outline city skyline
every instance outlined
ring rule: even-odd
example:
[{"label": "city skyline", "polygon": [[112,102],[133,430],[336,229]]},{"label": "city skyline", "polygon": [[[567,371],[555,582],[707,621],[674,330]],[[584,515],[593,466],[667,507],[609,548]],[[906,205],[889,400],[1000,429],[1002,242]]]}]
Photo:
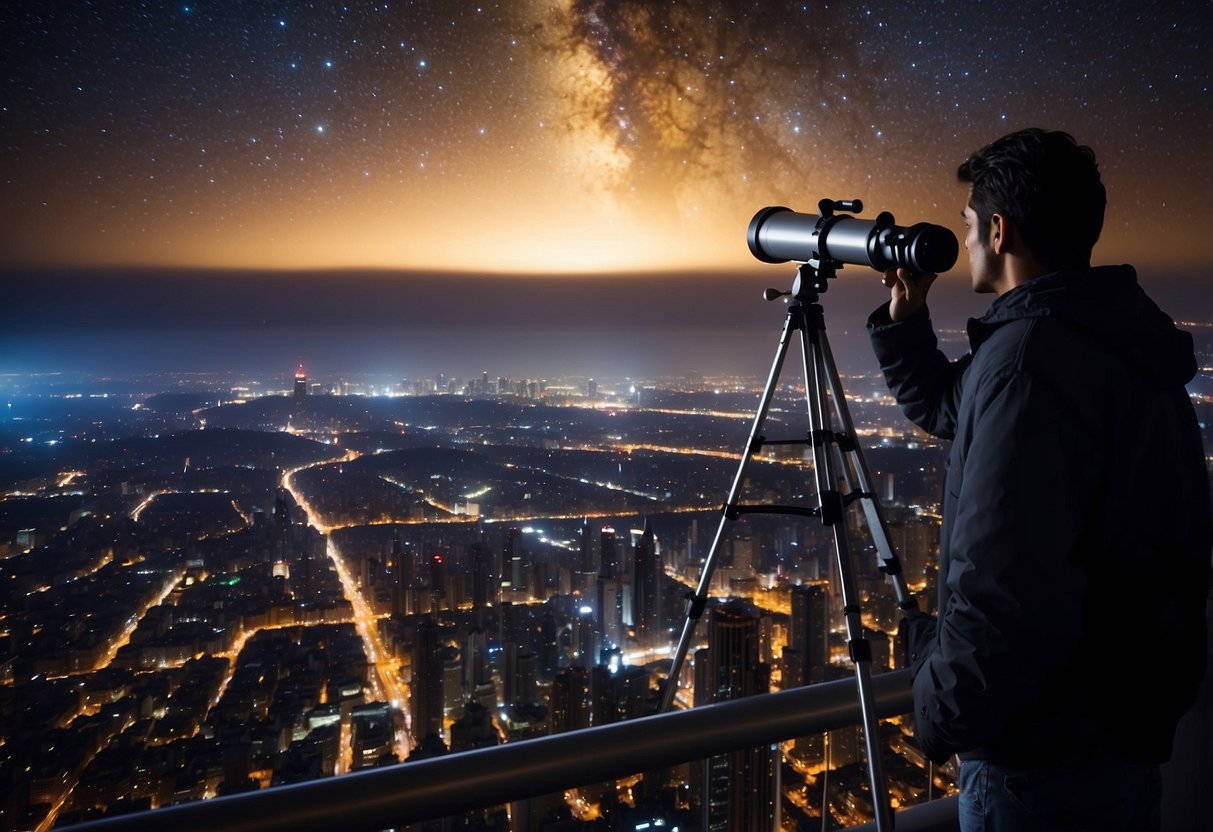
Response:
[{"label": "city skyline", "polygon": [[[370,374],[392,379],[481,374],[536,378],[579,376],[649,378],[739,376],[760,383],[767,373],[783,321],[783,303],[762,300],[764,287],[788,288],[795,275],[794,264],[756,264],[746,272],[659,273],[623,278],[604,276],[515,278],[480,274],[310,273],[289,277],[261,272],[108,271],[98,280],[73,272],[11,272],[5,281],[9,302],[0,309],[0,376],[63,372],[105,377],[157,373],[218,373],[278,377],[302,363],[312,374],[336,377]],[[844,372],[869,373],[877,369],[864,329],[869,313],[888,298],[877,271],[848,265],[820,299],[837,359]],[[1142,285],[1163,309],[1194,336],[1199,353],[1213,350],[1213,299],[1197,275],[1140,274]],[[991,296],[973,294],[967,276],[950,275],[934,285],[930,305],[949,356],[966,353],[965,321],[984,313]]]},{"label": "city skyline", "polygon": [[[21,719],[6,715],[3,820],[29,818],[32,827],[93,818],[114,807],[151,808],[305,780],[638,717],[650,711],[689,583],[698,575],[751,394],[709,388],[615,393],[588,383],[576,390],[472,378],[462,396],[348,396],[314,392],[305,370],[296,367],[274,391],[238,399],[187,393],[102,399],[66,394],[67,411],[10,407],[0,424],[5,449],[0,515],[8,638],[0,679],[22,705]],[[713,596],[753,599],[728,614],[748,632],[746,652],[696,653],[697,668],[737,666],[755,681],[716,699],[763,693],[775,667],[796,667],[820,680],[846,675],[837,628],[786,597],[793,584],[815,584],[837,614],[824,528],[797,517],[738,522],[712,580]],[[907,543],[906,573],[920,588],[928,579],[932,512],[912,505],[931,501],[943,456],[902,429],[872,453],[885,492],[902,500],[894,515]],[[835,774],[816,776],[825,745],[801,743],[782,797],[769,779],[755,813],[766,815],[787,798],[805,818],[829,795],[832,815],[852,821],[864,813],[847,796],[861,791],[854,729],[830,738]],[[719,766],[709,787],[691,771],[649,772],[635,806],[668,818],[723,799]],[[557,792],[524,808],[535,818],[571,811],[586,830],[597,816],[624,811],[614,793],[636,788],[634,780]],[[798,449],[776,450],[758,460],[750,474],[754,496],[797,492],[804,473]],[[889,631],[897,606],[867,557],[859,569],[873,599],[868,619]],[[889,783],[900,802],[918,802],[928,787],[925,773],[907,757]],[[876,439],[895,407],[888,399],[855,403],[864,436]],[[782,396],[770,427],[792,430]],[[700,699],[687,669],[680,706]],[[781,653],[794,630],[799,652]],[[878,647],[881,671],[889,668],[888,650]],[[28,753],[40,762],[25,774]]]},{"label": "city skyline", "polygon": [[[257,384],[191,373],[96,377],[84,387],[65,377],[6,376],[12,394],[0,418],[1,698],[0,825],[39,830],[125,811],[210,810],[212,798],[302,783],[592,727],[652,714],[667,689],[678,709],[843,680],[859,674],[857,636],[877,678],[905,663],[892,649],[900,610],[857,501],[841,503],[849,519],[830,530],[814,490],[803,396],[790,371],[763,419],[763,440],[721,519],[721,499],[753,413],[757,381],[562,380],[558,383],[488,375],[391,380],[388,391],[358,379],[315,378],[306,366],[290,366]],[[554,772],[541,797],[510,797],[508,829],[530,829],[545,821],[597,832],[616,820],[689,829],[747,832],[782,816],[781,829],[859,824],[886,800],[900,810],[955,790],[955,767],[928,765],[906,719],[891,715],[876,732],[862,734],[857,723],[693,762],[674,758],[617,780]],[[845,378],[854,431],[838,448],[862,445],[907,589],[929,611],[933,603],[948,443],[913,428],[874,372]],[[476,778],[446,804],[473,828],[504,829],[506,809],[479,792]],[[687,613],[687,591],[702,581],[708,618],[674,684],[674,639]],[[1212,395],[1206,350],[1190,393],[1201,415],[1207,456]],[[844,464],[835,493],[856,495],[864,478]],[[348,820],[375,803],[350,779]],[[886,774],[864,767],[876,749]]]}]

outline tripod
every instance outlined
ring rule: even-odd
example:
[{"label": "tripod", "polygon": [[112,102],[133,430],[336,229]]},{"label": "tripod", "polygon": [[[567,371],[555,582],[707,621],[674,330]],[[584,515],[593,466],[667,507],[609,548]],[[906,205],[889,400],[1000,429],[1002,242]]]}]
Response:
[{"label": "tripod", "polygon": [[[864,728],[871,791],[877,829],[883,832],[894,828],[888,799],[871,687],[871,648],[863,633],[860,605],[852,571],[846,520],[847,507],[858,500],[880,559],[879,569],[892,581],[898,605],[903,612],[918,611],[917,602],[909,595],[901,571],[901,565],[889,542],[887,530],[857,437],[827,337],[819,294],[841,263],[812,261],[800,266],[791,292],[766,289],[766,300],[791,295],[780,341],[753,425],[696,590],[687,595],[687,614],[660,705],[662,713],[670,709],[695,628],[706,606],[710,584],[727,527],[744,514],[776,514],[818,517],[833,533],[850,659],[854,664]],[[748,465],[764,445],[785,445],[810,444],[819,505],[815,508],[791,505],[739,504]],[[809,428],[806,439],[769,440],[762,434],[793,332],[801,334]],[[839,465],[850,489],[846,494],[839,490]],[[834,432],[831,409],[842,430]]]}]

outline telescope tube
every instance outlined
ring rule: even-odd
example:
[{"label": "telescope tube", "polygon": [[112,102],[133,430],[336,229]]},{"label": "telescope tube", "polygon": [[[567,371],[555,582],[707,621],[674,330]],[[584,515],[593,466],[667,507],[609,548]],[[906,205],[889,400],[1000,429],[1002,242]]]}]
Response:
[{"label": "telescope tube", "polygon": [[918,223],[908,227],[895,226],[892,214],[883,211],[875,220],[861,219],[847,215],[815,215],[798,213],[784,207],[766,207],[752,218],[747,234],[749,248],[756,258],[767,263],[829,261],[841,264],[865,265],[882,272],[891,268],[905,268],[916,274],[941,273],[951,269],[957,260],[959,248],[955,235],[947,228],[927,223]]}]

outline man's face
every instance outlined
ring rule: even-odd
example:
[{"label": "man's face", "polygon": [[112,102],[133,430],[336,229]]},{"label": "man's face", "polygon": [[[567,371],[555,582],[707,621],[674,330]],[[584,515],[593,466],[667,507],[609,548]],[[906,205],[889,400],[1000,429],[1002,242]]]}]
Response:
[{"label": "man's face", "polygon": [[971,205],[966,204],[962,216],[967,229],[965,240],[965,246],[969,254],[972,288],[976,293],[993,293],[997,291],[996,284],[998,277],[998,261],[991,251],[986,236],[982,231],[978,217]]}]

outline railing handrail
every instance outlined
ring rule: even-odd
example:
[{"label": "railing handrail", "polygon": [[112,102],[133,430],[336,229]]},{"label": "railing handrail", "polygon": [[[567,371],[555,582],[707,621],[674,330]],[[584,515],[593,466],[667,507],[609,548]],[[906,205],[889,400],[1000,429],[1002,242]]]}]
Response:
[{"label": "railing handrail", "polygon": [[[861,712],[854,678],[825,683],[429,759],[354,772],[348,774],[92,821],[70,827],[71,832],[139,832],[223,830],[227,832],[305,832],[375,830],[463,812],[662,768],[740,749],[860,724]],[[913,704],[909,671],[896,671],[873,676],[873,697],[877,717],[886,718],[910,712]]]}]

